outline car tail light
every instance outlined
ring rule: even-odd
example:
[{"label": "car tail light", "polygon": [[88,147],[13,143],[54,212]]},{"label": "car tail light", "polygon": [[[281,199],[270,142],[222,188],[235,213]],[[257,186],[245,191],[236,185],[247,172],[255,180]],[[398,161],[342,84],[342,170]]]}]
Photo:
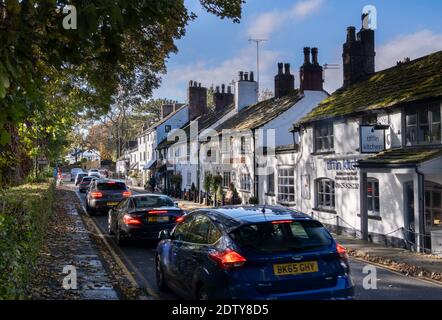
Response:
[{"label": "car tail light", "polygon": [[152,210],[148,211],[148,214],[154,215],[161,214],[166,214],[169,212],[166,210]]},{"label": "car tail light", "polygon": [[129,191],[125,191],[124,193],[123,191],[123,197],[129,197],[133,194]]},{"label": "car tail light", "polygon": [[280,221],[274,221],[271,223],[275,225],[280,224],[289,224],[293,223],[293,220],[284,220]]},{"label": "car tail light", "polygon": [[176,223],[180,223],[184,221],[185,217],[184,219],[184,216],[183,216],[176,218]]},{"label": "car tail light", "polygon": [[123,220],[124,224],[129,225],[141,225],[142,223],[139,219],[132,216],[126,214],[125,216],[124,214]]},{"label": "car tail light", "polygon": [[246,262],[246,259],[240,255],[240,254],[233,250],[229,249],[226,250],[221,252],[215,252],[209,253],[209,258],[216,262],[221,269],[228,270],[234,268],[238,268],[243,266]]},{"label": "car tail light", "polygon": [[101,198],[103,197],[103,193],[101,192],[91,192],[91,197],[95,199]]},{"label": "car tail light", "polygon": [[336,244],[336,248],[337,252],[341,259],[347,260],[348,258],[347,252],[346,248],[340,245],[341,244]]}]

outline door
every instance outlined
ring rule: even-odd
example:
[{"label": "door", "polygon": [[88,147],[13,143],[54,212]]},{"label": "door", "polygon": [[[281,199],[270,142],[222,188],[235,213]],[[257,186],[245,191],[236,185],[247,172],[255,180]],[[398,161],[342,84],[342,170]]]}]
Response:
[{"label": "door", "polygon": [[404,206],[405,210],[404,219],[404,224],[406,229],[406,233],[407,247],[411,244],[415,244],[415,234],[413,233],[415,229],[414,202],[414,191],[413,182],[408,182],[404,184]]},{"label": "door", "polygon": [[211,225],[210,219],[203,215],[199,214],[195,216],[189,231],[187,241],[184,242],[178,255],[178,259],[180,260],[179,267],[179,271],[181,278],[182,287],[186,294],[190,298],[194,298],[194,282],[196,271],[200,269],[208,259],[208,235]]},{"label": "door", "polygon": [[430,182],[426,182],[425,185],[425,247],[429,249],[431,248],[431,231],[436,230],[442,230],[442,185]]},{"label": "door", "polygon": [[166,274],[165,275],[168,279],[170,285],[174,287],[177,291],[181,291],[181,287],[180,264],[180,252],[182,248],[184,243],[189,236],[189,232],[193,221],[193,216],[188,216],[183,222],[177,225],[172,235],[171,247],[168,253],[168,263],[165,270]]}]

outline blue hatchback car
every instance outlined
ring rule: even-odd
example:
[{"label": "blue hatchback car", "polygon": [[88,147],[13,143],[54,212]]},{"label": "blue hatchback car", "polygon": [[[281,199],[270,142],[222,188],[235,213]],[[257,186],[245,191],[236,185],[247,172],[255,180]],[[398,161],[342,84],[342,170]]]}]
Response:
[{"label": "blue hatchback car", "polygon": [[212,300],[238,299],[243,300],[292,300],[353,299],[354,289],[350,274],[348,259],[345,249],[339,245],[321,223],[304,214],[284,208],[252,206],[250,207],[228,207],[195,211],[184,217],[171,232],[165,231],[160,233],[161,242],[157,246],[156,267],[157,286],[161,290],[171,290],[185,299]]}]

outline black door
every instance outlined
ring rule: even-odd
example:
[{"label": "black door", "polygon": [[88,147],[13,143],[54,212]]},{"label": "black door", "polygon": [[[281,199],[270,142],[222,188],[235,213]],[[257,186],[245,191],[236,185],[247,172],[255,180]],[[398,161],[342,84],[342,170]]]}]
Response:
[{"label": "black door", "polygon": [[405,210],[405,214],[404,218],[405,222],[405,227],[406,231],[405,231],[407,243],[407,248],[416,243],[416,238],[414,233],[415,231],[414,203],[414,189],[413,182],[409,182],[404,184],[404,198],[405,202],[404,204]]}]

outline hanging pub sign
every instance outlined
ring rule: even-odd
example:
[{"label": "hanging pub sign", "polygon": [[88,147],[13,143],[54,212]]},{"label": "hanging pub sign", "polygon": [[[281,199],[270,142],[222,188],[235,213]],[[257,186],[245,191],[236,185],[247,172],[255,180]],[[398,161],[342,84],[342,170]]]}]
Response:
[{"label": "hanging pub sign", "polygon": [[383,152],[386,148],[385,143],[385,130],[381,129],[381,130],[377,129],[376,126],[360,126],[360,147],[361,151],[359,152],[366,154]]}]

